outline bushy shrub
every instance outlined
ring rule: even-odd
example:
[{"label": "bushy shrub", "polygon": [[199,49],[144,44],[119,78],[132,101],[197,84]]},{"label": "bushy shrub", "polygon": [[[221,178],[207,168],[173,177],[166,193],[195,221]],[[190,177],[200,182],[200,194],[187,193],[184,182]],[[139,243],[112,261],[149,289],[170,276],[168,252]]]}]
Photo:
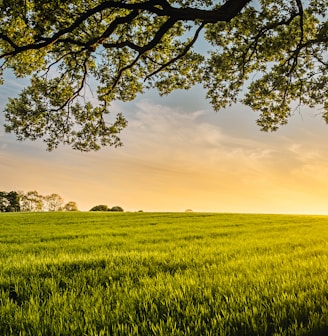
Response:
[{"label": "bushy shrub", "polygon": [[65,205],[63,209],[65,210],[63,211],[78,211],[78,207],[76,202],[72,201],[71,201],[66,204]]},{"label": "bushy shrub", "polygon": [[118,206],[115,206],[113,207],[108,211],[120,212],[123,212],[124,211],[122,207]]},{"label": "bushy shrub", "polygon": [[90,211],[109,211],[109,209],[107,205],[97,205],[90,209]]}]

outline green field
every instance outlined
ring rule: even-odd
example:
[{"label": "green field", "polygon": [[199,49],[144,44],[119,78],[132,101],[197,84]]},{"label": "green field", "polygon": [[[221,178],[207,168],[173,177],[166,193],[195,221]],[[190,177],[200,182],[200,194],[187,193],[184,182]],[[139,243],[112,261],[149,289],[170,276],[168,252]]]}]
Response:
[{"label": "green field", "polygon": [[29,335],[33,336],[72,335],[234,335],[328,335],[328,216],[258,215],[180,213],[60,213],[0,214],[0,335]]}]

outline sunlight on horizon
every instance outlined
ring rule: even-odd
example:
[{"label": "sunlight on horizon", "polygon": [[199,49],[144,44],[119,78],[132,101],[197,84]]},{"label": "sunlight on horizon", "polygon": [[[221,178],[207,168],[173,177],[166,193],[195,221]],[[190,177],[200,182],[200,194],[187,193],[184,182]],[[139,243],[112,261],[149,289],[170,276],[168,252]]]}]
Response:
[{"label": "sunlight on horizon", "polygon": [[[17,142],[13,135],[5,134],[2,129],[0,135],[0,153],[1,191],[20,190],[25,191],[36,190],[42,194],[58,193],[67,201],[76,201],[80,210],[88,210],[96,204],[119,205],[128,211],[182,211],[189,209],[196,211],[231,212],[328,214],[327,206],[328,188],[327,127],[319,117],[313,117],[315,112],[306,110],[292,117],[289,124],[274,133],[261,133],[255,123],[256,114],[239,104],[218,113],[213,112],[203,97],[204,93],[198,87],[187,92],[177,91],[164,99],[151,92],[140,97],[134,102],[127,104],[113,104],[113,112],[123,111],[130,123],[122,134],[124,146],[120,148],[105,148],[95,153],[84,153],[76,152],[64,146],[50,153],[46,152],[43,142]],[[6,99],[7,91],[1,95],[2,107]]]}]

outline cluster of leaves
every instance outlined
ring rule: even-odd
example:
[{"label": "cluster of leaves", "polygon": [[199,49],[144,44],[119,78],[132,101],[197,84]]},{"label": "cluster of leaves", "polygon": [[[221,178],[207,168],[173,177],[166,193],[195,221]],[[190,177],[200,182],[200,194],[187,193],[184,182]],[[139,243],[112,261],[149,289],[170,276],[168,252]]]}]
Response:
[{"label": "cluster of leaves", "polygon": [[[292,104],[313,106],[322,105],[324,118],[328,120],[328,95],[327,91],[328,67],[327,57],[328,37],[327,11],[328,0],[315,0],[310,2],[299,0],[286,1],[280,0],[228,0],[224,2],[180,0],[133,1],[49,0],[2,0],[0,12],[0,73],[6,69],[11,69],[17,77],[30,76],[31,84],[21,92],[18,98],[10,99],[5,110],[7,132],[16,132],[18,140],[43,138],[50,151],[63,142],[81,151],[96,150],[105,145],[121,146],[119,134],[128,123],[120,112],[114,118],[109,116],[111,101],[131,101],[146,89],[155,88],[162,94],[167,94],[176,89],[187,89],[197,83],[202,83],[215,110],[223,108],[237,101],[246,84],[250,83],[242,101],[261,114],[258,122],[263,130],[275,130],[281,124],[285,124],[292,111]],[[201,33],[212,46],[209,56],[193,51],[193,47]],[[90,87],[95,80],[98,84],[96,98]]]},{"label": "cluster of leaves", "polygon": [[208,90],[208,95],[213,105],[217,110],[237,101],[240,92],[246,81],[250,82],[248,91],[241,100],[255,111],[261,112],[258,123],[264,131],[276,130],[279,125],[286,124],[291,113],[293,104],[298,107],[305,105],[313,107],[321,104],[324,109],[323,117],[327,120],[328,110],[328,93],[327,89],[328,73],[328,61],[327,57],[328,39],[328,24],[325,18],[328,13],[328,1],[311,1],[305,9],[305,1],[266,1],[261,1],[261,9],[249,5],[241,15],[236,17],[227,24],[218,23],[209,27],[206,33],[206,37],[213,45],[221,48],[220,52],[213,51],[205,72],[205,86]]}]

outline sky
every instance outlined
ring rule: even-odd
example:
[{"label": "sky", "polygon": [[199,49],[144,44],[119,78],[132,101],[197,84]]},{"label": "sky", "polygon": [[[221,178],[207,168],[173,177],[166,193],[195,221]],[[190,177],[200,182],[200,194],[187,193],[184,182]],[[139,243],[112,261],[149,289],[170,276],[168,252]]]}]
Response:
[{"label": "sky", "polygon": [[262,133],[256,123],[257,115],[247,107],[237,104],[219,112],[214,112],[205,96],[204,90],[199,86],[187,91],[176,91],[162,98],[155,91],[149,91],[129,103],[113,103],[112,112],[123,112],[129,123],[121,136],[124,146],[117,148],[106,147],[98,152],[81,153],[63,145],[53,152],[47,152],[45,144],[31,141],[18,142],[13,134],[5,134],[3,126],[3,109],[8,98],[18,94],[25,82],[7,75],[5,85],[0,86],[0,191],[23,191],[36,190],[43,195],[54,193],[61,195],[66,202],[75,200],[79,209],[85,211],[96,205],[121,206],[127,211],[184,211],[188,209],[201,212],[279,213],[328,214],[328,128],[317,111],[305,107],[291,117],[288,125],[273,133]]}]

